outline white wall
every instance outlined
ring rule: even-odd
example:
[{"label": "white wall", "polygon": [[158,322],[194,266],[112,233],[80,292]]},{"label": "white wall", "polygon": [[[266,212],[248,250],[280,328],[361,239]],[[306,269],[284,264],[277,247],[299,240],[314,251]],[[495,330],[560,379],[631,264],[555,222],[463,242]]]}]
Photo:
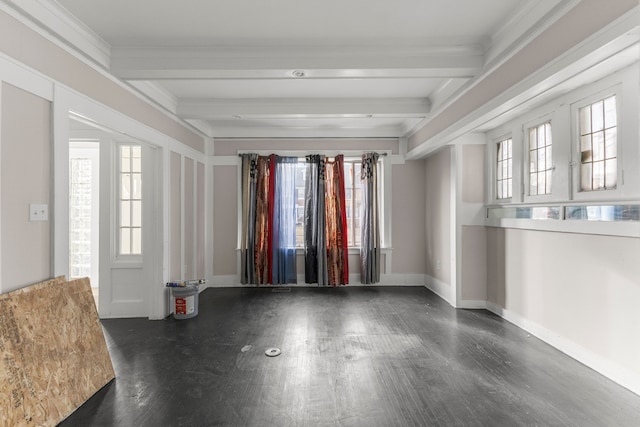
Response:
[{"label": "white wall", "polygon": [[[0,110],[0,205],[1,209],[0,220],[1,249],[0,256],[0,292],[7,292],[37,282],[49,279],[52,271],[50,251],[50,241],[52,216],[51,195],[50,134],[51,106],[48,101],[6,83],[1,83],[0,88],[1,105]],[[29,222],[29,203],[46,204],[49,209],[49,220],[42,222]]]},{"label": "white wall", "polygon": [[[640,225],[637,221],[608,223],[582,220],[486,219],[487,301],[488,308],[640,395],[640,312],[637,307],[640,295]],[[490,132],[487,139],[487,157],[486,202],[491,205],[504,207],[589,204],[637,204],[640,199],[640,133],[639,122],[640,68],[637,62],[596,81],[589,83],[552,100]],[[577,104],[594,97],[606,96],[615,92],[620,100],[618,115],[618,166],[625,173],[615,190],[580,192],[578,186],[579,153],[576,132]],[[525,139],[528,127],[542,121],[551,120],[554,165],[552,194],[547,196],[528,196],[524,184],[527,173]],[[512,135],[514,147],[514,186],[512,199],[497,201],[494,194],[495,139],[501,135]],[[578,165],[572,170],[571,161]]]},{"label": "white wall", "polygon": [[640,311],[637,306],[640,296],[640,239],[636,238],[496,228],[487,228],[488,287],[487,294],[490,309],[634,391],[640,394]]}]

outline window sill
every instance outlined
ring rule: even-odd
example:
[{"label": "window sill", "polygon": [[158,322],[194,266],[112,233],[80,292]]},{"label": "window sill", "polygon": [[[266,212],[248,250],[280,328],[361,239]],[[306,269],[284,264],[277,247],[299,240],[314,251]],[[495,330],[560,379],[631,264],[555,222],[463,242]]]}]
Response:
[{"label": "window sill", "polygon": [[[560,232],[631,237],[640,237],[640,221],[637,217],[637,205],[632,203],[625,206],[631,207],[632,214],[626,219],[598,220],[583,218],[573,218],[567,217],[569,209],[582,206],[574,202],[569,204],[564,203],[551,206],[533,206],[513,205],[509,207],[501,206],[488,206],[485,218],[485,226],[494,227]],[[542,213],[542,217],[516,217],[528,209],[531,214]],[[546,212],[558,213],[556,216],[545,217]],[[594,206],[595,204],[583,206]]]}]

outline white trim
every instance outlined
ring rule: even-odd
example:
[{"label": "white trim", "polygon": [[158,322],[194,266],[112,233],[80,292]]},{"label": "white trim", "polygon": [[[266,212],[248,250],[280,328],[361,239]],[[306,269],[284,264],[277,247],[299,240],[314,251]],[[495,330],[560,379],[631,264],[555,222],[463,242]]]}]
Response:
[{"label": "white trim", "polygon": [[[101,55],[94,56],[91,52],[96,50],[101,51],[105,46],[92,49],[90,45],[99,46],[101,43],[95,39],[92,40],[91,35],[85,30],[92,31],[86,27],[78,28],[85,25],[81,22],[77,22],[77,26],[69,31],[78,33],[78,37],[73,37],[67,34],[69,28],[63,28],[59,25],[52,25],[57,28],[48,26],[53,22],[48,22],[44,24],[35,21],[31,14],[36,13],[34,9],[27,12],[14,6],[0,1],[0,9],[26,26],[26,27],[63,50],[68,54],[132,95],[143,101],[160,113],[164,115],[196,135],[203,137],[207,136],[200,130],[178,116],[172,111],[167,109],[163,104],[167,99],[159,101],[138,90],[128,83],[111,74],[109,70],[110,58],[100,59]],[[57,83],[55,79],[43,73],[31,69],[22,64],[16,59],[0,53],[0,57],[6,58],[43,78],[52,84]],[[64,17],[65,12],[59,10],[55,12],[49,11],[42,12],[53,20],[66,21],[73,21],[72,17]],[[68,26],[70,22],[66,22],[61,25]],[[107,46],[110,54],[111,47]],[[72,38],[66,40],[67,35]],[[53,99],[40,95],[46,99]],[[59,31],[64,37],[59,36]],[[32,2],[35,0],[24,0]],[[87,34],[82,34],[83,30]],[[89,49],[85,49],[88,45]]]},{"label": "white trim", "polygon": [[501,219],[485,219],[484,225],[488,227],[494,227],[507,228],[542,231],[601,235],[627,237],[640,237],[640,222],[622,221],[618,222],[598,221],[576,220],[541,220],[529,219],[503,218]]},{"label": "white trim", "polygon": [[445,301],[451,305],[455,307],[450,298],[451,298],[452,290],[451,291],[452,286],[436,278],[429,275],[430,274],[425,274],[425,287],[433,292],[440,297]]},{"label": "white trim", "polygon": [[16,61],[0,52],[0,80],[47,100],[52,101],[54,97],[54,82],[36,71]]},{"label": "white trim", "polygon": [[524,317],[519,314],[506,309],[492,302],[487,302],[487,309],[497,315],[518,327],[530,333],[543,341],[615,382],[635,393],[640,395],[640,375],[603,357],[598,355],[574,342]]},{"label": "white trim", "polygon": [[[380,283],[376,284],[379,286],[425,286],[426,282],[426,276],[423,274],[412,274],[390,273],[385,274],[381,274],[381,278]],[[359,282],[359,276],[358,279]]]},{"label": "white trim", "polygon": [[[603,69],[597,66],[614,58],[616,54],[623,52],[638,43],[638,36],[634,31],[637,27],[638,17],[640,13],[640,7],[635,7],[575,46],[537,70],[533,70],[528,76],[508,89],[496,94],[481,107],[458,119],[441,131],[425,140],[419,141],[414,148],[410,150],[407,157],[412,159],[426,156],[458,137],[490,122],[512,115],[520,109],[533,106],[540,101],[553,95],[559,96],[568,89],[574,89],[582,77],[587,74],[595,76],[590,80],[596,80],[610,74],[610,70],[603,74]],[[487,73],[485,73],[461,92],[458,98],[452,98],[450,102],[432,111],[429,118],[419,125],[413,135],[426,127],[430,120],[438,116],[450,105],[458,100],[474,86],[482,82]],[[624,66],[631,64],[627,62]]]},{"label": "white trim", "polygon": [[486,309],[487,307],[487,301],[483,300],[458,300],[456,308],[461,309]]},{"label": "white trim", "polygon": [[89,58],[96,63],[105,68],[109,68],[110,62],[111,46],[85,24],[67,11],[56,2],[52,1],[32,0],[19,0],[20,5],[16,0],[8,0],[11,5],[0,3],[0,9],[49,41],[80,59],[85,61]]}]

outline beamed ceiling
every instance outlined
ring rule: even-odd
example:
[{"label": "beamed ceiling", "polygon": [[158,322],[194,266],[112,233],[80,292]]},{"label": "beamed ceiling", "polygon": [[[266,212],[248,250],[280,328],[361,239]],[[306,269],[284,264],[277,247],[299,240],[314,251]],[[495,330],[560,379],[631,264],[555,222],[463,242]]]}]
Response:
[{"label": "beamed ceiling", "polygon": [[576,5],[578,1],[544,0],[323,0],[217,1],[197,0],[118,0],[98,1],[76,0],[39,0],[94,40],[89,49],[76,45],[88,57],[206,135],[216,137],[409,137],[446,106],[466,92],[483,76],[516,53],[529,40]]}]

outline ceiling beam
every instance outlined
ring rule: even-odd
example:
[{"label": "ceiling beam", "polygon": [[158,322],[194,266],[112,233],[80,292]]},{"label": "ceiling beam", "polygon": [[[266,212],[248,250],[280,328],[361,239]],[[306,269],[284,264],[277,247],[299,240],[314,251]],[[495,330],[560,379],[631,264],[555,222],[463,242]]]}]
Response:
[{"label": "ceiling beam", "polygon": [[263,79],[320,78],[461,77],[469,78],[475,75],[483,67],[483,50],[478,46],[423,47],[418,46],[400,47],[303,47],[280,47],[257,47],[112,48],[111,71],[120,78],[127,80],[198,79],[259,78]]},{"label": "ceiling beam", "polygon": [[280,118],[285,117],[299,118],[304,117],[369,117],[424,118],[430,111],[430,101],[425,98],[351,98],[347,99],[335,98],[299,99],[297,98],[279,99],[186,99],[178,101],[177,112],[180,117],[187,119],[208,119],[238,117]]}]

